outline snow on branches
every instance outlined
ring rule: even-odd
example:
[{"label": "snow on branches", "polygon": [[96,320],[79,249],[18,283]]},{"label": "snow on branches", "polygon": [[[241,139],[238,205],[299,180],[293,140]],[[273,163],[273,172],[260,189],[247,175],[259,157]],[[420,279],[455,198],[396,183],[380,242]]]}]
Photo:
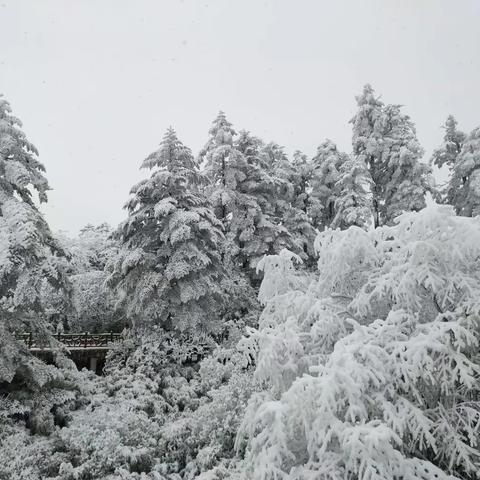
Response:
[{"label": "snow on branches", "polygon": [[[344,478],[350,476],[363,480],[474,478],[480,467],[478,448],[480,429],[478,401],[480,366],[478,351],[480,332],[480,224],[477,219],[456,217],[451,207],[433,206],[416,213],[406,213],[399,217],[395,225],[368,232],[354,227],[345,231],[326,231],[316,240],[319,251],[319,277],[306,289],[274,289],[262,315],[258,336],[260,344],[255,375],[271,386],[263,393],[252,397],[237,439],[239,446],[246,443],[245,476],[254,479]],[[273,265],[292,261],[284,255],[268,261]],[[333,342],[324,342],[328,335],[333,336]],[[323,334],[314,341],[318,329]]]},{"label": "snow on branches", "polygon": [[127,314],[135,321],[161,324],[167,329],[213,331],[219,328],[219,317],[223,303],[222,277],[226,274],[220,258],[220,247],[223,242],[222,225],[211,210],[200,188],[207,180],[198,170],[189,149],[179,141],[172,128],[166,132],[159,150],[151,154],[143,163],[143,167],[153,169],[151,177],[142,181],[132,188],[132,195],[126,206],[130,216],[120,227],[118,233],[121,245],[120,252],[109,264],[109,283],[124,299]]},{"label": "snow on branches", "polygon": [[37,159],[38,152],[20,129],[21,123],[16,117],[12,116],[9,104],[0,95],[0,254],[1,258],[0,273],[0,343],[2,350],[10,351],[12,355],[9,359],[0,358],[0,381],[5,380],[10,381],[18,368],[32,363],[31,358],[22,346],[16,345],[15,334],[25,331],[33,331],[48,337],[48,332],[44,317],[45,309],[42,303],[42,290],[45,282],[54,290],[62,292],[64,306],[69,305],[69,294],[70,286],[65,273],[65,253],[52,236],[47,223],[39,211],[32,198],[32,191],[37,191],[40,203],[46,201],[47,181],[43,175],[44,167]]}]

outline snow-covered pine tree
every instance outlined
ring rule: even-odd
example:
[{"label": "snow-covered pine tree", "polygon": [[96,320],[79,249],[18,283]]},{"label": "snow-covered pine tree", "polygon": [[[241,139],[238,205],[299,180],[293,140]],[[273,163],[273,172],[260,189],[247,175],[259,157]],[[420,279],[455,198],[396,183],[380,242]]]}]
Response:
[{"label": "snow-covered pine tree", "polygon": [[[264,146],[263,141],[246,131],[241,131],[235,142],[235,148],[242,153],[248,164],[244,181],[239,186],[239,192],[244,203],[243,208],[237,208],[236,212],[232,212],[232,221],[236,216],[240,219],[245,216],[242,212],[247,204],[246,199],[249,199],[248,203],[256,208],[249,209],[252,213],[252,223],[247,236],[243,233],[237,235],[240,252],[239,258],[243,267],[249,269],[249,275],[253,283],[257,283],[256,266],[259,259],[271,249],[276,237],[275,232],[276,225],[270,220],[272,207],[271,201],[275,186],[274,180],[261,163],[261,151]],[[237,228],[243,229],[241,221]]]},{"label": "snow-covered pine tree", "polygon": [[291,182],[293,183],[294,191],[293,206],[307,213],[310,199],[309,190],[312,175],[313,165],[308,161],[308,157],[300,151],[298,150],[293,153]]},{"label": "snow-covered pine tree", "polygon": [[[47,223],[35,204],[32,195],[33,190],[37,192],[40,202],[47,202],[48,183],[44,175],[44,166],[39,162],[37,150],[27,139],[21,128],[22,124],[11,112],[10,104],[0,95],[0,297],[0,382],[5,381],[10,382],[18,371],[22,370],[22,376],[33,381],[46,372],[41,363],[30,356],[25,346],[15,339],[17,334],[30,331],[35,335],[44,338],[47,342],[51,339],[41,299],[42,285],[46,282],[55,290],[62,291],[66,307],[69,303],[68,296],[70,288],[65,271],[65,256],[61,247],[53,238]],[[47,381],[47,377],[43,376],[43,382]]]},{"label": "snow-covered pine tree", "polygon": [[251,244],[261,213],[260,208],[253,197],[247,193],[244,184],[247,180],[249,171],[251,167],[240,150],[234,146],[233,137],[237,134],[223,112],[219,112],[209,131],[210,138],[204,148],[200,153],[200,159],[206,175],[211,181],[206,190],[208,196],[211,200],[215,213],[223,224],[226,234],[224,261],[229,257],[233,265],[248,269],[252,248]]},{"label": "snow-covered pine tree", "polygon": [[260,138],[253,135],[247,130],[241,130],[235,140],[234,145],[236,149],[242,152],[247,161],[248,165],[258,165],[265,168],[265,166],[260,165],[259,162],[261,158],[260,154],[264,146],[264,142]]},{"label": "snow-covered pine tree", "polygon": [[298,254],[308,264],[312,263],[314,256],[313,244],[316,232],[305,210],[309,201],[307,181],[309,176],[310,166],[306,161],[306,157],[300,152],[296,153],[294,162],[291,162],[281,146],[273,141],[264,146],[260,154],[259,164],[273,181],[273,188],[268,204],[268,222],[276,227],[268,234],[275,239],[275,246],[265,253],[270,255],[275,254],[286,248]]},{"label": "snow-covered pine tree", "polygon": [[[315,256],[313,245],[317,233],[307,213],[311,198],[308,192],[311,173],[311,165],[304,154],[299,151],[294,152],[293,161],[290,161],[283,148],[276,143],[272,142],[265,147],[262,156],[267,169],[274,180],[275,189],[270,200],[272,214],[276,224],[285,228],[289,236],[284,236],[284,242],[280,248],[286,248],[301,256],[307,265],[313,264]],[[269,252],[270,255],[282,251],[278,248]]]},{"label": "snow-covered pine tree", "polygon": [[336,215],[335,203],[338,196],[338,184],[340,177],[340,170],[342,166],[348,159],[348,155],[339,151],[335,143],[327,139],[317,149],[316,155],[312,158],[312,173],[310,182],[312,190],[309,212],[315,227],[320,230],[330,227]]},{"label": "snow-covered pine tree", "polygon": [[353,155],[358,157],[365,162],[372,178],[372,202],[374,222],[375,227],[381,225],[380,210],[383,200],[382,184],[383,180],[382,170],[380,164],[382,158],[383,146],[383,132],[382,123],[384,104],[380,99],[376,97],[373,88],[368,84],[364,86],[362,94],[356,97],[358,110],[354,118],[350,121],[353,125],[353,136],[352,140],[353,148]]},{"label": "snow-covered pine tree", "polygon": [[277,218],[274,204],[278,185],[263,162],[264,157],[262,153],[265,148],[260,140],[243,131],[236,142],[232,139],[236,134],[223,112],[220,112],[209,131],[210,138],[200,155],[205,165],[206,174],[212,181],[207,190],[214,205],[217,216],[224,224],[229,251],[234,263],[247,273],[254,282],[258,280],[256,276],[256,264],[263,255],[277,252],[292,244],[290,233],[281,225]]},{"label": "snow-covered pine tree", "polygon": [[239,203],[243,203],[238,191],[239,184],[246,179],[247,161],[240,151],[233,146],[233,137],[237,134],[231,124],[226,118],[224,112],[220,111],[214,121],[209,131],[209,138],[204,148],[200,153],[201,164],[205,164],[205,172],[213,184],[210,189],[211,198],[217,217],[223,221],[228,222],[227,216],[234,211]]},{"label": "snow-covered pine tree", "polygon": [[270,142],[264,146],[261,152],[261,157],[260,162],[265,169],[274,180],[275,184],[275,198],[271,199],[273,210],[277,218],[282,218],[284,213],[286,212],[294,200],[294,184],[292,180],[294,173],[292,165],[283,147],[275,142]]},{"label": "snow-covered pine tree", "polygon": [[200,332],[212,333],[220,330],[224,293],[221,286],[225,273],[220,257],[221,245],[224,240],[221,223],[210,208],[201,189],[206,179],[199,171],[190,150],[181,143],[174,130],[170,127],[164,136],[159,149],[148,156],[141,166],[153,170],[150,178],[143,180],[132,188],[131,197],[125,206],[128,211],[128,219],[120,225],[118,233],[121,243],[119,255],[108,267],[110,271],[109,284],[123,294],[127,313],[137,324],[158,325],[166,329],[189,333]]},{"label": "snow-covered pine tree", "polygon": [[480,215],[480,127],[477,127],[468,135],[464,141],[460,152],[454,165],[450,189],[456,189],[454,200],[454,204],[457,214],[470,217]]},{"label": "snow-covered pine tree", "polygon": [[349,157],[341,165],[338,173],[339,175],[335,188],[337,192],[334,208],[335,208],[335,215],[330,226],[334,228],[346,229],[352,226],[367,228],[372,224],[372,206],[370,189],[371,183],[371,179],[368,171],[363,161],[358,158]]},{"label": "snow-covered pine tree", "polygon": [[275,180],[270,174],[269,166],[262,162],[263,158],[262,153],[264,146],[263,141],[259,138],[254,136],[247,131],[241,130],[234,143],[235,148],[242,153],[246,160],[248,165],[247,169],[245,170],[246,178],[239,186],[240,191],[254,197],[262,212],[267,213],[271,211],[272,196],[276,189]]},{"label": "snow-covered pine tree", "polygon": [[455,165],[466,137],[465,133],[457,129],[457,120],[451,115],[449,115],[443,127],[445,132],[441,146],[434,151],[430,163],[439,168],[446,167],[449,172],[449,178],[447,184],[441,188],[437,195],[437,202],[450,204],[456,206],[457,202],[457,197],[462,185],[462,179],[456,176]]},{"label": "snow-covered pine tree", "polygon": [[447,166],[450,170],[453,169],[466,137],[465,133],[457,129],[458,122],[453,115],[449,115],[443,127],[445,131],[442,145],[433,152],[432,159],[432,163],[439,167]]},{"label": "snow-covered pine tree", "polygon": [[383,169],[385,174],[383,188],[384,195],[381,216],[385,224],[392,224],[395,218],[402,213],[408,211],[419,211],[426,206],[425,198],[426,192],[430,190],[430,178],[431,172],[429,166],[421,160],[424,152],[418,141],[414,124],[409,117],[401,112],[401,107],[397,105],[387,105],[384,110],[384,130]]},{"label": "snow-covered pine tree", "polygon": [[309,215],[309,209],[312,201],[310,184],[311,182],[313,166],[308,160],[306,155],[297,150],[294,154],[291,164],[291,172],[288,179],[292,186],[292,196],[290,204],[283,215],[282,220],[282,224],[288,229],[293,241],[293,245],[287,247],[300,255],[307,266],[311,266],[315,263],[316,255],[313,246],[317,232]]},{"label": "snow-covered pine tree", "polygon": [[353,125],[353,154],[363,160],[367,166],[372,180],[372,199],[374,223],[375,227],[386,224],[391,224],[394,218],[403,211],[417,211],[425,206],[425,194],[429,188],[429,167],[420,161],[423,151],[418,142],[414,125],[408,116],[402,113],[399,105],[385,105],[375,96],[373,88],[369,85],[365,85],[362,94],[356,97],[358,108],[357,113],[351,121]]},{"label": "snow-covered pine tree", "polygon": [[290,206],[285,212],[281,220],[281,225],[286,229],[290,236],[289,242],[285,247],[297,253],[302,259],[305,265],[309,267],[315,263],[316,255],[314,249],[314,243],[317,233],[318,233],[313,226],[310,217],[302,209],[292,206]]}]

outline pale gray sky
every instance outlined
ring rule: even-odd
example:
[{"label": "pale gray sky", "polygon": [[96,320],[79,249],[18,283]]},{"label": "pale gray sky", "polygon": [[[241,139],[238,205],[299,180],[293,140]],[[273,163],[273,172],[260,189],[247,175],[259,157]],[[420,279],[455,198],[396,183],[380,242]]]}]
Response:
[{"label": "pale gray sky", "polygon": [[292,152],[297,148],[312,156],[318,144],[328,137],[349,152],[351,132],[348,121],[356,111],[354,97],[368,81],[387,103],[401,103],[416,123],[419,138],[429,155],[443,135],[440,126],[451,112],[466,131],[480,124],[480,0],[393,0],[309,1],[207,0],[199,1],[95,0],[0,0],[0,90],[13,106],[14,114],[22,119],[27,136],[39,149],[52,189],[48,206],[44,210],[53,229],[76,231],[85,224],[106,221],[115,226],[125,215],[121,208],[132,185],[147,174],[138,170],[142,159],[157,147],[167,126],[174,125],[181,139],[196,153],[205,142],[210,124],[219,109],[223,109],[237,130],[245,128],[267,140],[276,140]]}]

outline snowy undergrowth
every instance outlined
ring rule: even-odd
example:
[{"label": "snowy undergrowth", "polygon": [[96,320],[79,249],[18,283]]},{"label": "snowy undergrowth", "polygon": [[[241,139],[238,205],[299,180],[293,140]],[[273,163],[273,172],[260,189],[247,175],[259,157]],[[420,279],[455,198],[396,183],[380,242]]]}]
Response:
[{"label": "snowy undergrowth", "polygon": [[[219,348],[212,343],[195,341],[158,330],[139,336],[130,336],[111,353],[105,377],[97,377],[90,372],[72,373],[75,377],[70,390],[59,384],[57,389],[45,388],[45,395],[33,394],[31,402],[12,400],[1,411],[0,479],[31,480],[41,478],[54,480],[121,479],[168,479],[193,478],[222,462],[229,462],[235,455],[234,443],[236,434],[251,393],[257,387],[250,368],[252,350],[246,340]],[[191,358],[192,352],[206,358],[200,362]],[[33,429],[33,421],[44,427]]]}]

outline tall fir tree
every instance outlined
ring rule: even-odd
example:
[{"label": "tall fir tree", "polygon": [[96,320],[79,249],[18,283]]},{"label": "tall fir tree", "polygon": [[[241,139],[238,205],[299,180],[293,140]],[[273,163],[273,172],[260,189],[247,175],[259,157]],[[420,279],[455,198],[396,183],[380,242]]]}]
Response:
[{"label": "tall fir tree", "polygon": [[462,179],[458,177],[455,168],[456,163],[466,137],[465,133],[457,129],[457,120],[451,115],[449,115],[444,125],[445,135],[444,134],[442,145],[434,151],[430,163],[439,168],[446,167],[449,172],[449,178],[447,184],[441,188],[436,197],[439,202],[454,205],[457,209],[458,195],[462,185]]},{"label": "tall fir tree", "polygon": [[246,194],[241,187],[247,179],[248,164],[244,155],[233,145],[233,137],[237,134],[223,112],[219,112],[209,131],[209,138],[204,148],[200,153],[201,162],[204,166],[206,174],[211,181],[206,190],[213,205],[216,215],[223,224],[226,234],[226,244],[227,248],[224,254],[230,257],[234,263],[238,261],[243,267],[248,263],[243,251],[244,245],[250,241],[255,230],[255,224],[260,213],[259,208],[253,198]]},{"label": "tall fir tree", "polygon": [[312,173],[310,182],[312,190],[311,195],[311,199],[309,212],[315,227],[320,230],[330,227],[336,215],[335,205],[338,195],[338,182],[340,178],[340,170],[342,166],[348,159],[348,155],[339,151],[335,143],[328,139],[317,148],[316,154],[312,160]]},{"label": "tall fir tree", "polygon": [[[251,163],[256,166],[255,170],[256,186],[255,190],[251,192],[257,199],[261,207],[263,216],[261,233],[265,245],[264,254],[275,254],[286,248],[298,254],[308,263],[315,256],[313,244],[316,233],[306,212],[309,199],[308,192],[308,179],[310,168],[305,155],[297,151],[294,156],[293,162],[291,162],[281,146],[273,141],[267,144],[261,144],[256,143],[255,156],[250,155]],[[253,138],[250,143],[254,142]]]},{"label": "tall fir tree", "polygon": [[457,214],[469,217],[480,215],[480,127],[477,127],[468,135],[463,143],[461,150],[454,165],[451,183],[451,189],[456,188],[458,193],[455,195],[454,204]]},{"label": "tall fir tree", "polygon": [[244,156],[233,146],[233,137],[237,134],[231,124],[226,118],[224,112],[220,111],[214,121],[209,131],[209,138],[206,145],[200,154],[201,163],[205,163],[205,171],[207,175],[212,182],[211,197],[218,218],[224,221],[229,213],[231,213],[242,200],[239,194],[239,184],[246,179],[247,162]]},{"label": "tall fir tree", "polygon": [[457,129],[458,122],[456,120],[453,115],[449,115],[443,127],[445,134],[443,138],[443,142],[441,146],[435,150],[432,156],[432,163],[436,165],[439,168],[446,166],[450,169],[453,169],[466,137],[465,133]]},{"label": "tall fir tree", "polygon": [[38,209],[31,194],[36,190],[40,202],[47,202],[48,183],[44,175],[45,169],[38,159],[38,153],[35,147],[29,142],[21,129],[22,123],[12,115],[10,104],[0,95],[0,295],[0,382],[5,381],[10,382],[19,371],[26,380],[34,382],[43,376],[42,382],[46,382],[45,369],[40,362],[30,356],[25,346],[16,340],[17,333],[29,332],[55,347],[49,329],[42,302],[42,291],[46,283],[55,290],[63,292],[65,308],[69,306],[70,285],[66,273],[65,253],[58,243],[54,240],[47,223]]},{"label": "tall fir tree", "polygon": [[264,145],[264,143],[260,138],[253,135],[247,130],[241,130],[238,135],[234,142],[235,148],[243,154],[249,165],[262,166],[259,162],[261,158],[260,154]]},{"label": "tall fir tree", "polygon": [[276,216],[281,218],[294,199],[294,185],[292,181],[293,173],[293,169],[292,164],[289,159],[282,146],[275,142],[270,142],[263,147],[261,154],[261,163],[266,172],[273,178],[275,186],[274,197],[271,202]]},{"label": "tall fir tree", "polygon": [[221,223],[210,208],[200,188],[207,180],[198,170],[197,165],[189,149],[179,141],[174,130],[170,128],[166,133],[158,150],[147,157],[141,166],[152,170],[152,175],[132,188],[131,197],[125,206],[128,211],[129,217],[118,229],[122,247],[118,256],[110,266],[109,284],[124,294],[127,314],[137,322],[159,325],[165,329],[189,333],[198,332],[212,333],[220,330],[222,309],[224,304],[224,291],[221,286],[226,274],[220,258],[221,245],[224,240]]},{"label": "tall fir tree", "polygon": [[385,175],[383,208],[381,212],[385,224],[392,224],[394,218],[406,211],[419,211],[426,206],[425,195],[430,189],[430,167],[425,163],[421,161],[424,151],[418,141],[414,124],[409,117],[401,112],[401,107],[397,105],[386,105],[384,113],[384,152],[383,167]]},{"label": "tall fir tree", "polygon": [[300,151],[298,150],[294,152],[292,163],[292,172],[291,179],[294,188],[293,195],[293,206],[301,210],[305,213],[307,213],[310,200],[309,192],[312,175],[313,167],[312,163],[308,161],[308,157]]},{"label": "tall fir tree", "polygon": [[363,161],[357,158],[350,157],[341,164],[339,171],[339,176],[336,185],[337,194],[335,201],[335,216],[332,221],[331,226],[333,228],[347,229],[351,226],[357,226],[366,229],[372,224],[371,186],[371,179],[368,171]]},{"label": "tall fir tree", "polygon": [[291,195],[290,203],[283,214],[282,223],[287,229],[291,235],[295,248],[290,249],[299,254],[307,266],[313,266],[316,260],[316,254],[314,248],[314,243],[317,233],[309,214],[309,209],[312,199],[310,186],[313,168],[306,155],[298,150],[294,152],[292,161],[290,165],[288,180],[291,185],[290,191]]},{"label": "tall fir tree", "polygon": [[417,211],[425,207],[425,195],[429,188],[429,167],[420,161],[424,152],[417,139],[414,125],[408,116],[402,113],[399,105],[385,105],[375,96],[374,91],[370,85],[366,85],[361,95],[357,97],[358,111],[351,121],[353,125],[353,154],[366,163],[372,180],[372,199],[374,223],[375,227],[392,223],[394,218],[404,211]]},{"label": "tall fir tree", "polygon": [[275,182],[275,178],[269,173],[269,167],[262,162],[263,158],[262,153],[264,146],[263,141],[257,137],[253,136],[249,131],[241,130],[238,136],[234,143],[235,148],[245,157],[248,165],[246,171],[246,178],[239,187],[240,191],[254,197],[262,212],[270,212],[273,193],[276,187]]},{"label": "tall fir tree", "polygon": [[241,268],[255,284],[259,281],[255,266],[264,255],[279,251],[289,245],[290,236],[286,228],[279,223],[275,214],[275,207],[272,203],[277,186],[264,161],[262,141],[246,132],[242,132],[234,142],[236,133],[224,113],[220,112],[214,121],[209,133],[210,137],[205,147],[200,154],[207,176],[213,181],[206,190],[215,207],[215,212],[224,225],[226,233],[228,252],[235,267]]},{"label": "tall fir tree", "polygon": [[271,248],[267,253],[270,255],[279,253],[285,247],[299,256],[309,265],[313,262],[315,255],[313,245],[316,234],[315,230],[305,210],[308,206],[307,181],[310,167],[306,161],[306,157],[300,152],[296,152],[292,163],[281,146],[273,141],[262,148],[261,157],[261,165],[273,180],[274,189],[270,200],[269,219],[276,227],[274,234],[276,241],[275,248]]},{"label": "tall fir tree", "polygon": [[380,211],[382,203],[382,171],[380,164],[382,158],[383,140],[382,118],[383,118],[384,103],[376,97],[373,88],[368,84],[364,86],[362,94],[356,97],[358,110],[354,118],[350,121],[353,125],[353,136],[352,140],[353,148],[353,154],[365,162],[372,178],[372,205],[375,228],[381,224]]}]

